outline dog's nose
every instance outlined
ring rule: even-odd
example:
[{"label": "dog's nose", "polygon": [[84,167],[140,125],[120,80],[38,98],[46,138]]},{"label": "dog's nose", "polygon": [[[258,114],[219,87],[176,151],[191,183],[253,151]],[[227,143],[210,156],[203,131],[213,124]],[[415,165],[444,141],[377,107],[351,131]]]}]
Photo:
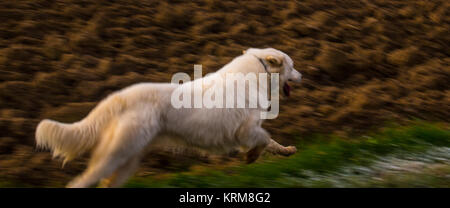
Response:
[{"label": "dog's nose", "polygon": [[287,80],[292,81],[293,81],[297,83],[300,83],[302,78],[302,77],[301,73],[294,69],[293,69],[291,73],[291,77]]}]

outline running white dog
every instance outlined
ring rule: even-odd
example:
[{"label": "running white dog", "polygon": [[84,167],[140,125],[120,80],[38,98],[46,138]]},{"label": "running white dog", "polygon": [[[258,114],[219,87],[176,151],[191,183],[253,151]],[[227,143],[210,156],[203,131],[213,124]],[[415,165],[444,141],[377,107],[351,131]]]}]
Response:
[{"label": "running white dog", "polygon": [[[36,141],[38,147],[51,149],[54,156],[65,158],[64,163],[90,150],[92,154],[87,168],[82,174],[69,183],[67,187],[88,187],[97,183],[104,178],[106,183],[101,184],[108,187],[117,187],[123,184],[134,172],[137,168],[145,149],[159,145],[163,145],[170,140],[176,144],[202,148],[211,152],[228,151],[243,148],[247,149],[247,162],[250,163],[256,160],[264,149],[272,153],[288,156],[297,152],[294,146],[285,147],[272,140],[267,132],[261,126],[260,112],[268,110],[259,108],[176,108],[171,105],[171,95],[175,89],[191,85],[200,79],[182,84],[158,83],[142,83],[131,86],[110,95],[96,106],[87,117],[76,123],[66,124],[46,119],[40,122],[36,131]],[[290,88],[286,81],[300,82],[301,74],[293,68],[293,62],[289,56],[278,50],[270,48],[264,49],[256,49],[252,48],[233,60],[218,71],[202,79],[219,79],[230,73],[279,73],[279,81],[285,94],[289,95]],[[208,88],[213,86],[202,86]]]}]

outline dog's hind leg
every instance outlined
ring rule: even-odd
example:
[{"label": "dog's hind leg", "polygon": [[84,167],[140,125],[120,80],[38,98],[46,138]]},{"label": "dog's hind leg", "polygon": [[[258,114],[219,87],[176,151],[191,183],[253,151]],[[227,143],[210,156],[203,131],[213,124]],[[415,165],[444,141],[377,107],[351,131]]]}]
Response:
[{"label": "dog's hind leg", "polygon": [[273,154],[277,154],[285,156],[289,156],[296,153],[297,150],[295,146],[290,146],[286,147],[281,145],[272,139],[271,139],[269,144],[267,146],[265,150]]},{"label": "dog's hind leg", "polygon": [[121,166],[109,177],[102,180],[101,181],[98,187],[104,188],[108,188],[119,187],[125,183],[130,176],[134,174],[139,165],[141,159],[141,155],[137,155],[129,159],[125,164]]},{"label": "dog's hind leg", "polygon": [[132,115],[121,119],[110,127],[108,131],[109,131],[102,140],[98,147],[96,148],[87,168],[82,174],[67,185],[67,187],[88,187],[96,183],[101,179],[112,175],[118,168],[122,166],[132,158],[138,156],[157,133],[158,129],[157,122],[153,121],[142,122],[139,118],[139,116],[134,116]]}]

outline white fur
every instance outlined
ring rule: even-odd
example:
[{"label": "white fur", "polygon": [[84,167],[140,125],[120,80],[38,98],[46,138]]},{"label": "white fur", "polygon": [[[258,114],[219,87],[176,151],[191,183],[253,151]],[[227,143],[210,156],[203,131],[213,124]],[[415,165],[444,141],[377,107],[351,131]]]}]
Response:
[{"label": "white fur", "polygon": [[[112,94],[102,101],[87,117],[80,121],[72,124],[65,124],[46,119],[39,124],[36,131],[36,139],[38,147],[49,148],[53,151],[53,156],[64,157],[64,163],[88,151],[93,151],[86,171],[70,183],[68,187],[87,187],[97,182],[101,179],[109,178],[105,186],[120,186],[134,171],[144,151],[148,146],[153,149],[163,146],[168,143],[202,148],[212,152],[226,152],[241,147],[252,150],[258,155],[262,149],[268,145],[268,150],[275,153],[286,154],[295,152],[295,148],[291,147],[286,148],[273,141],[268,134],[261,126],[262,122],[259,118],[261,109],[240,108],[242,109],[218,108],[209,109],[203,108],[186,108],[174,109],[171,104],[171,93],[177,88],[189,87],[196,82],[202,81],[198,79],[181,85],[165,83],[143,83],[133,85]],[[300,81],[301,75],[294,69],[292,60],[283,52],[273,49],[250,49],[242,55],[236,58],[215,73],[202,79],[216,79],[222,77],[227,73],[265,73],[264,67],[256,57],[264,59],[268,56],[274,56],[284,64],[280,67],[272,66],[266,62],[271,72],[279,72],[281,85],[288,80]],[[203,85],[204,90],[214,86]]]}]

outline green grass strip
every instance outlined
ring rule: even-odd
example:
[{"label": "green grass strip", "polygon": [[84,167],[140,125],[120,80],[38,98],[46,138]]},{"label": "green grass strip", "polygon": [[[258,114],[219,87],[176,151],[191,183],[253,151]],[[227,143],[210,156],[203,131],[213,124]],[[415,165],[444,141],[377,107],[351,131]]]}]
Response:
[{"label": "green grass strip", "polygon": [[299,138],[299,152],[293,156],[286,158],[282,158],[273,156],[265,157],[255,164],[232,167],[226,170],[220,170],[209,167],[202,171],[191,171],[174,174],[162,179],[155,176],[133,178],[127,183],[126,187],[292,187],[284,182],[286,178],[299,178],[306,177],[303,171],[311,171],[320,174],[326,174],[338,170],[344,166],[353,165],[369,165],[378,157],[383,156],[397,152],[423,152],[433,146],[444,147],[450,147],[450,132],[447,128],[434,124],[418,122],[416,124],[404,127],[400,126],[391,127],[374,134],[357,138],[339,138],[335,136],[316,136],[312,138],[303,139]]}]

